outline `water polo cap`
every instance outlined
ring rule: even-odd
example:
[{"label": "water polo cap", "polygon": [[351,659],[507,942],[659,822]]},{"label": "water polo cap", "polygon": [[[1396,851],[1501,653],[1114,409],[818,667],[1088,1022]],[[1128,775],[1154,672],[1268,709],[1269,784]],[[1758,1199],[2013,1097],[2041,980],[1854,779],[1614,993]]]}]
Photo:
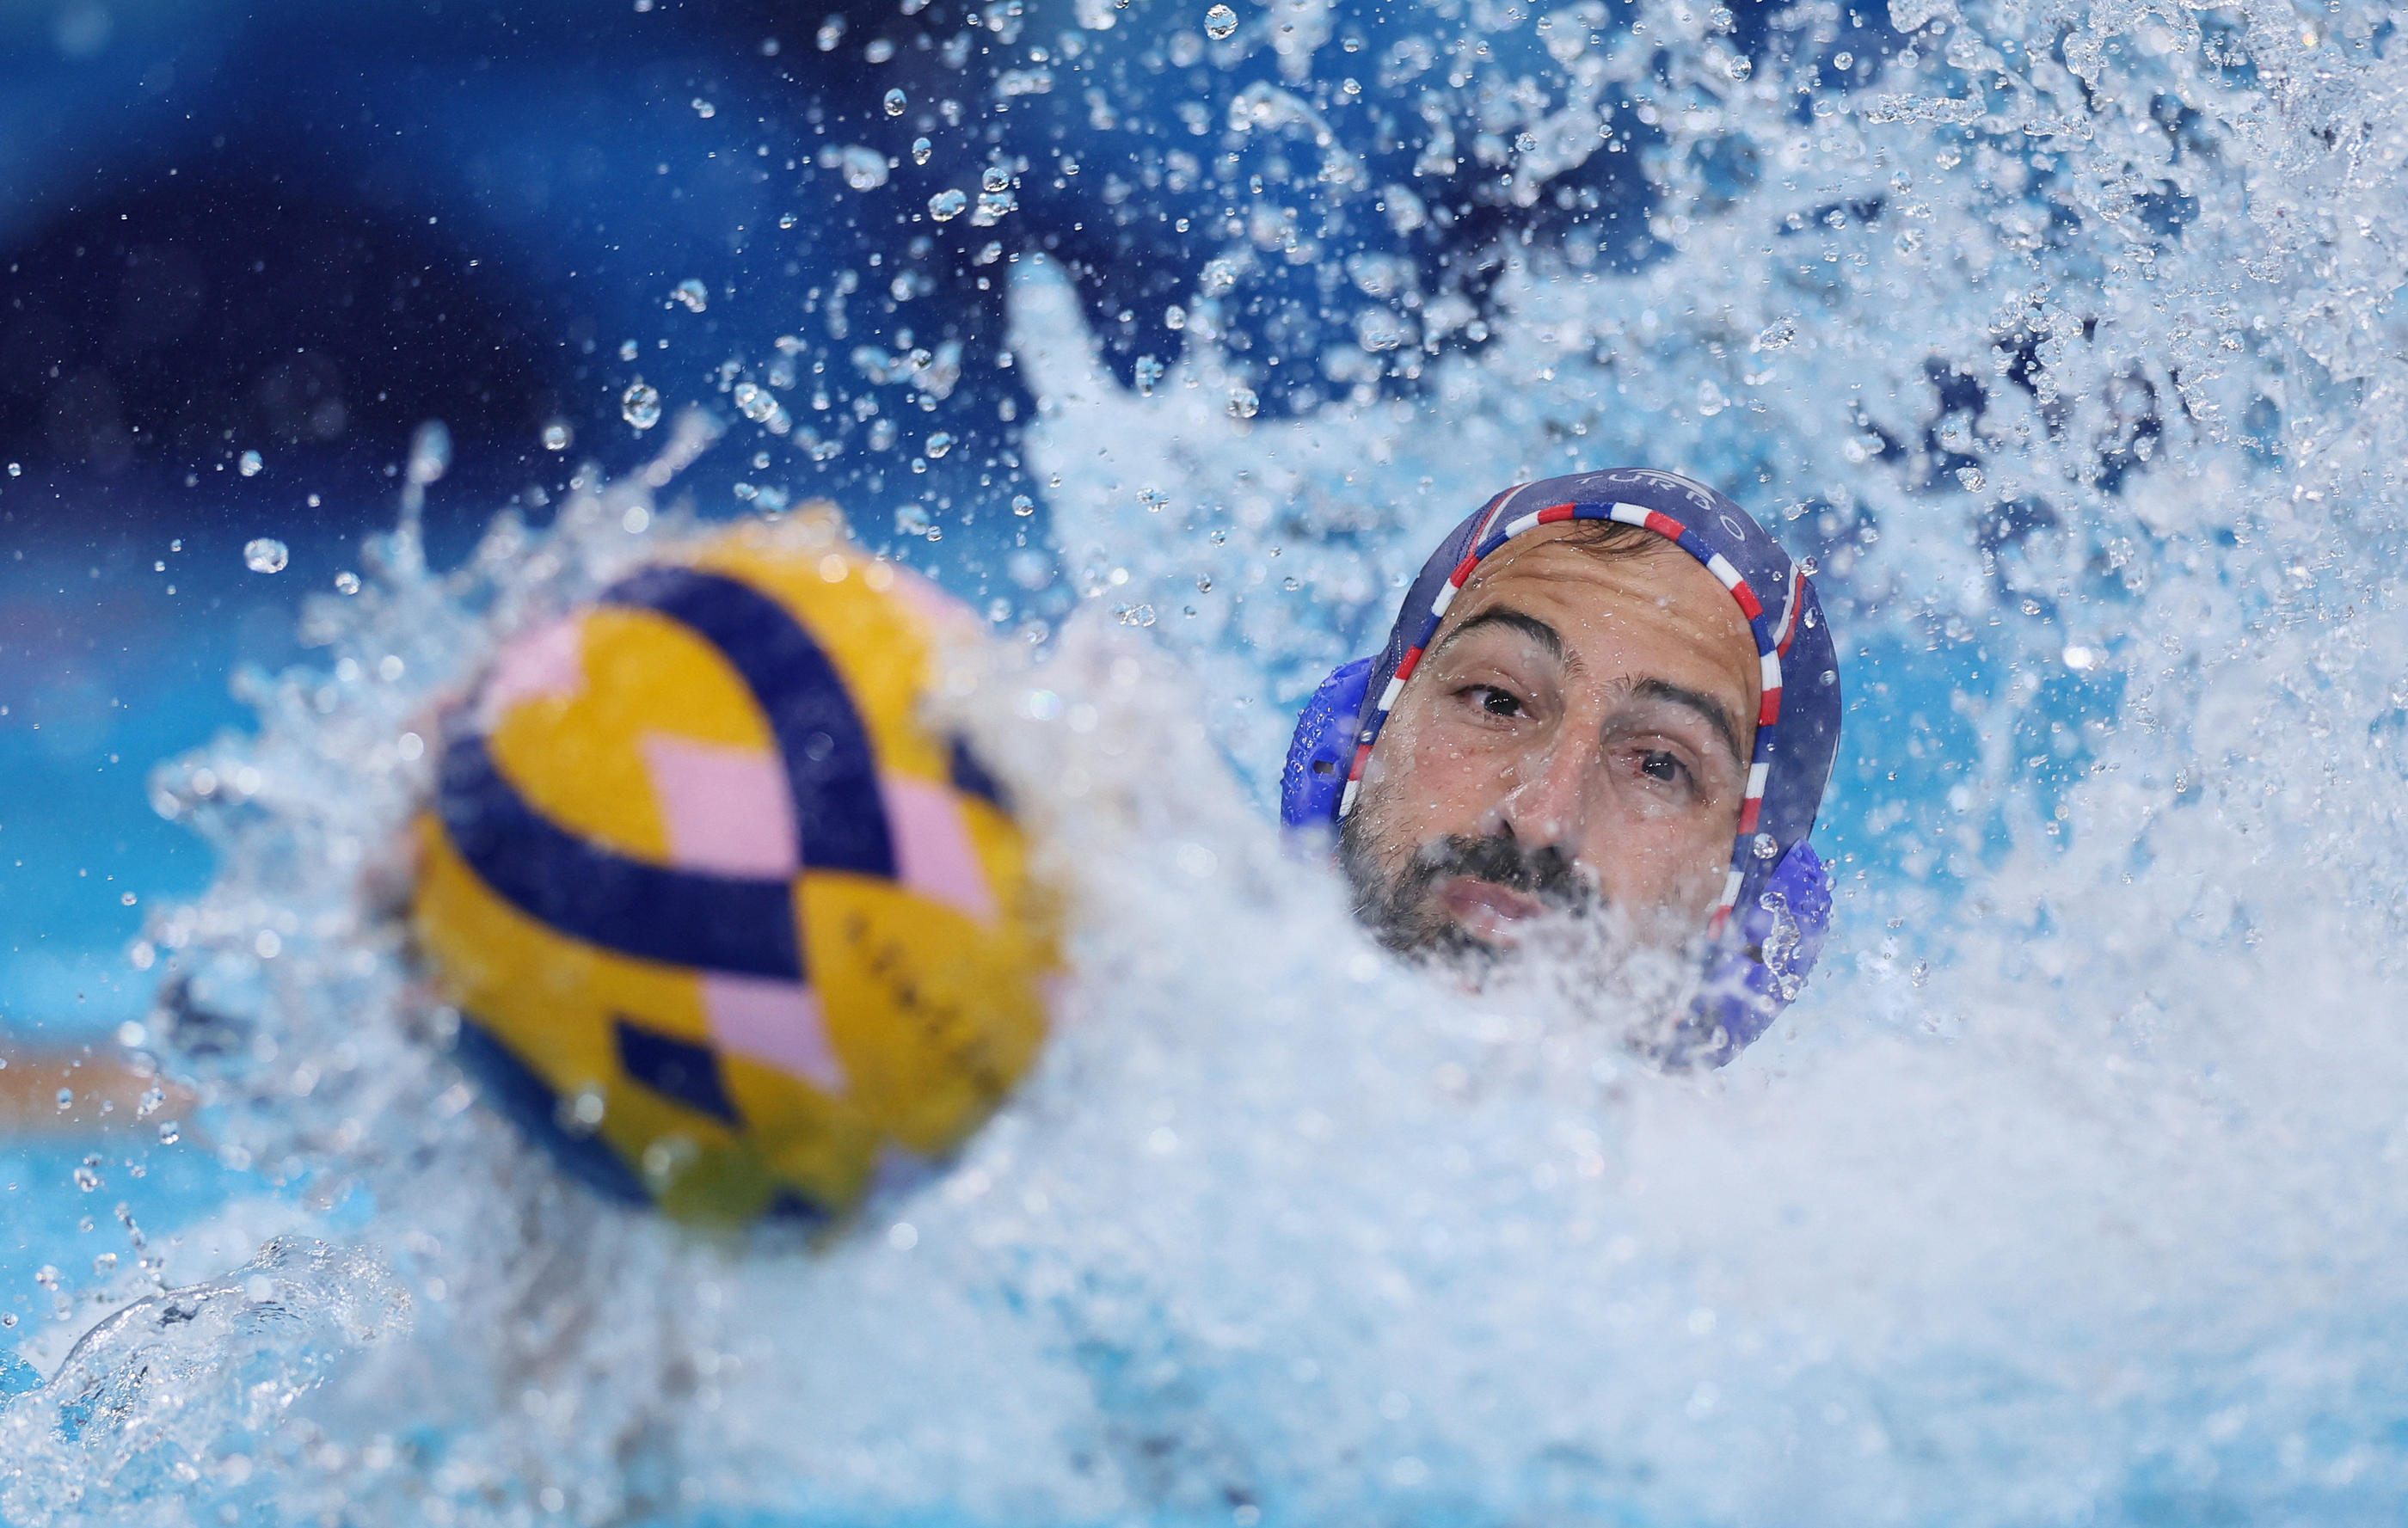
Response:
[{"label": "water polo cap", "polygon": [[1383,727],[1450,607],[1481,563],[1515,537],[1549,524],[1585,519],[1643,527],[1678,546],[1711,571],[1738,605],[1759,652],[1761,698],[1754,748],[1730,867],[1711,919],[1708,968],[1697,1003],[1663,1050],[1672,1063],[1719,1065],[1760,1035],[1801,987],[1828,930],[1828,875],[1808,840],[1832,768],[1842,720],[1842,696],[1832,639],[1808,573],[1737,503],[1689,478],[1653,469],[1616,469],[1546,479],[1508,489],[1459,524],[1422,568],[1380,653],[1341,665],[1323,682],[1300,717],[1282,778],[1282,818],[1291,828],[1341,822],[1355,807],[1365,765]]}]

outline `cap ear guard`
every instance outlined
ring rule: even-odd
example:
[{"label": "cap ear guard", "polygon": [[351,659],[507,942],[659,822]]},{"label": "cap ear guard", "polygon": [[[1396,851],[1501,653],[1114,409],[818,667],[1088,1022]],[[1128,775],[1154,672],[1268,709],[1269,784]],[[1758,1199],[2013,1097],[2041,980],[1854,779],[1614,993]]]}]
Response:
[{"label": "cap ear guard", "polygon": [[1742,908],[1710,955],[1703,983],[1691,1009],[1656,1053],[1668,1066],[1720,1066],[1762,1035],[1799,992],[1815,964],[1828,936],[1832,905],[1831,883],[1827,867],[1810,843],[1800,838],[1775,868],[1754,904]]},{"label": "cap ear guard", "polygon": [[1358,723],[1374,659],[1367,656],[1342,664],[1323,680],[1299,717],[1281,777],[1281,815],[1283,825],[1292,829],[1334,822],[1346,783]]}]

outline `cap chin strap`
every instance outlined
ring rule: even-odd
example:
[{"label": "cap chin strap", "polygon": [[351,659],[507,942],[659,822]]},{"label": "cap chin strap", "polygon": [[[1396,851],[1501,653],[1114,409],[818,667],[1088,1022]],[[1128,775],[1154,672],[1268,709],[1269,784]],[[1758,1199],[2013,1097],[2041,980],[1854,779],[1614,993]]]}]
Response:
[{"label": "cap chin strap", "polygon": [[[1708,950],[1700,990],[1686,1016],[1648,1050],[1663,1064],[1673,1068],[1719,1067],[1760,1035],[1801,989],[1828,937],[1831,907],[1830,876],[1810,842],[1800,838],[1775,867],[1753,906],[1738,907]],[[1356,743],[1355,732],[1375,659],[1367,656],[1341,665],[1322,681],[1300,715],[1282,774],[1281,820],[1292,831],[1334,824]]]}]

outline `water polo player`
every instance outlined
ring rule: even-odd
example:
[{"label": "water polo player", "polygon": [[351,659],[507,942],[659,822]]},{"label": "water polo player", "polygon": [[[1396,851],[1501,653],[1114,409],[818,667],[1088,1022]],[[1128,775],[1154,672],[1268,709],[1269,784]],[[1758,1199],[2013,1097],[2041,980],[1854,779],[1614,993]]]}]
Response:
[{"label": "water polo player", "polygon": [[1283,778],[1283,816],[1292,826],[1335,822],[1341,864],[1364,920],[1393,949],[1483,964],[1512,950],[1537,920],[1609,909],[1627,947],[1698,947],[1708,954],[1701,991],[1658,1050],[1671,1062],[1720,1064],[1759,1035],[1803,983],[1828,924],[1828,877],[1808,839],[1832,766],[1842,711],[1834,649],[1807,573],[1735,502],[1689,479],[1653,470],[1616,470],[1548,479],[1510,489],[1461,523],[1422,568],[1379,655],[1344,664],[1322,685],[1300,721]]}]

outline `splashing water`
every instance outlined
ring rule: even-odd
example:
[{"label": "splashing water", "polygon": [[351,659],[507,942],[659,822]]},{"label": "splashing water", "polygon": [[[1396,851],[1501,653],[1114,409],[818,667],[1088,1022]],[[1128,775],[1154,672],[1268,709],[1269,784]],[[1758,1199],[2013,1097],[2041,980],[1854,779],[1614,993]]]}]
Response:
[{"label": "splashing water", "polygon": [[208,1477],[238,1485],[251,1475],[253,1439],[275,1435],[283,1417],[348,1351],[380,1341],[407,1323],[408,1299],[372,1259],[319,1244],[273,1240],[234,1275],[152,1296],[120,1311],[81,1337],[47,1385],[21,1399],[0,1421],[15,1469],[0,1500],[15,1521],[28,1521],[160,1492],[179,1492]]},{"label": "splashing water", "polygon": [[[402,956],[394,835],[430,767],[422,730],[502,634],[546,617],[682,533],[652,498],[701,440],[614,487],[587,486],[543,536],[503,521],[465,568],[431,576],[402,533],[357,593],[311,607],[323,668],[249,682],[265,730],[162,773],[161,804],[213,838],[227,871],[208,899],[163,918],[182,1064],[201,1072],[222,1152],[306,1191],[329,1243],[133,1307],[1,1413],[0,1509],[21,1523],[342,1513],[355,1521],[573,1520],[1834,1522],[2395,1521],[2406,1500],[2408,1040],[2391,1018],[2408,893],[2399,750],[2408,732],[2408,625],[2396,578],[2408,379],[2396,211],[2408,109],[2392,23],[2377,12],[1894,0],[1888,56],[1830,7],[1792,7],[1751,61],[1709,10],[1643,7],[1645,31],[1604,36],[1579,7],[1542,20],[1581,101],[1620,83],[1653,133],[1655,264],[1627,274],[1585,246],[1509,248],[1486,319],[1422,309],[1422,333],[1482,322],[1483,349],[1428,364],[1418,400],[1359,393],[1294,421],[1240,413],[1208,323],[1140,396],[1108,380],[1058,274],[1024,265],[1012,344],[1044,408],[1029,443],[1083,613],[1047,654],[961,654],[944,690],[1027,808],[1072,907],[1076,978],[1042,1074],[946,1176],[831,1246],[702,1244],[581,1196],[478,1106]],[[1368,648],[1426,547],[1506,478],[1633,461],[1684,469],[1733,489],[1822,569],[1853,696],[1852,758],[1826,831],[1841,863],[1838,942],[1791,1017],[1725,1075],[1662,1078],[1558,1006],[1464,999],[1392,966],[1352,925],[1332,878],[1278,841],[1224,757],[1266,779],[1297,699],[1332,661]],[[1567,107],[1521,150],[1523,174],[1607,150],[1592,107]],[[1339,372],[1419,344],[1383,332]],[[255,1277],[293,1324],[244,1314]]]}]

